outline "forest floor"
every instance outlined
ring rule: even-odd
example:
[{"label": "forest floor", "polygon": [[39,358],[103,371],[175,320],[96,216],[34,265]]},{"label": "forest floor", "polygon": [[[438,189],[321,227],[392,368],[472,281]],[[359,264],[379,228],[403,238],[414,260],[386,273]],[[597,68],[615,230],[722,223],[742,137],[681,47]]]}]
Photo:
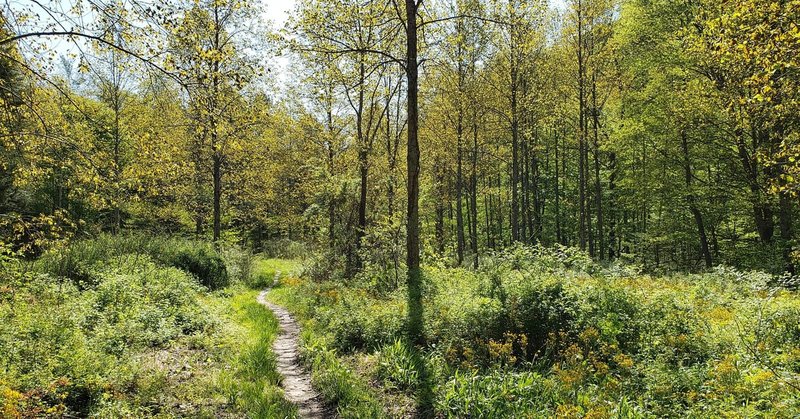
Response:
[{"label": "forest floor", "polygon": [[259,294],[257,301],[271,311],[277,319],[279,327],[279,333],[273,344],[273,350],[275,354],[277,363],[277,369],[283,378],[282,385],[287,399],[298,407],[299,417],[312,419],[333,417],[324,406],[321,395],[314,390],[311,384],[312,379],[310,374],[299,362],[299,338],[300,328],[298,324],[285,308],[267,301],[266,296],[272,287],[268,287]]}]

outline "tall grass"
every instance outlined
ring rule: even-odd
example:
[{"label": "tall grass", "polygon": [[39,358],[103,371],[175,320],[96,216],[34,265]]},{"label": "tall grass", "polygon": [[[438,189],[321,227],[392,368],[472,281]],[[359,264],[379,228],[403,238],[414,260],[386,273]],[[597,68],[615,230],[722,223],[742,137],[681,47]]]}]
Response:
[{"label": "tall grass", "polygon": [[230,283],[225,262],[217,250],[210,243],[177,237],[151,236],[139,232],[122,235],[101,235],[93,239],[76,241],[68,246],[51,249],[34,263],[34,270],[69,279],[81,287],[91,286],[98,281],[92,271],[100,265],[106,266],[110,263],[135,263],[143,256],[148,256],[157,263],[166,266],[173,266],[193,275],[200,283],[211,290],[223,288]]},{"label": "tall grass", "polygon": [[[9,256],[0,260],[0,417],[232,417],[277,418],[296,417],[296,408],[284,399],[271,347],[278,326],[270,312],[256,302],[256,293],[242,285],[230,286],[215,292],[206,292],[223,285],[228,266],[234,266],[232,278],[243,284],[250,282],[252,257],[239,249],[218,250],[206,243],[180,238],[153,237],[137,234],[122,236],[105,236],[76,242],[51,251],[31,263],[21,263]],[[262,274],[273,276],[276,269],[288,269],[287,263],[260,267]]]},{"label": "tall grass", "polygon": [[280,387],[281,377],[276,368],[276,359],[271,347],[278,330],[278,324],[273,315],[256,301],[258,291],[244,291],[233,296],[230,303],[236,322],[246,329],[245,341],[240,342],[241,352],[231,366],[234,375],[227,380],[226,390],[230,400],[251,418],[292,418],[297,417],[296,407],[286,400]]},{"label": "tall grass", "polygon": [[[431,266],[425,267],[425,330],[428,344],[422,351],[433,381],[437,415],[456,417],[676,417],[684,414],[689,417],[794,417],[800,413],[800,300],[794,291],[780,286],[770,275],[722,268],[706,274],[651,277],[630,266],[601,267],[575,249],[517,248],[485,258],[479,271]],[[326,378],[321,384],[343,392],[339,383],[377,381],[383,394],[419,394],[412,350],[397,342],[405,335],[404,288],[388,293],[370,287],[370,281],[313,281],[295,278],[270,295],[306,321],[307,346],[311,345],[316,374]],[[363,374],[355,377],[341,368]]]}]

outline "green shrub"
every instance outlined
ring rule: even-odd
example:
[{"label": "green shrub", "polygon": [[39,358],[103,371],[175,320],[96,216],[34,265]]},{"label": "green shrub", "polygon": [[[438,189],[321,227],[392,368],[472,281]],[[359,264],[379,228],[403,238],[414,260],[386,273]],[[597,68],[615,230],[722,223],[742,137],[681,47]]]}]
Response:
[{"label": "green shrub", "polygon": [[419,366],[412,352],[414,348],[409,348],[407,344],[400,340],[396,340],[393,344],[384,346],[378,354],[378,362],[376,372],[376,378],[382,381],[389,387],[393,387],[402,390],[411,390],[416,388],[419,383]]},{"label": "green shrub", "polygon": [[438,388],[436,402],[436,410],[448,417],[500,418],[549,417],[548,411],[556,404],[557,396],[549,383],[538,374],[533,372],[518,373],[507,371],[496,371],[489,375],[481,375],[476,372],[456,372],[451,379]]},{"label": "green shrub", "polygon": [[289,239],[283,238],[272,240],[270,240],[262,244],[263,253],[270,258],[287,259],[302,259],[308,256],[309,252],[308,248],[304,243]]},{"label": "green shrub", "polygon": [[328,348],[323,341],[304,331],[302,341],[301,354],[305,362],[311,366],[314,387],[319,390],[325,399],[337,405],[337,415],[342,418],[374,418],[385,417],[382,406],[366,384],[358,378],[354,372],[339,360],[334,350]]},{"label": "green shrub", "polygon": [[[800,408],[800,330],[800,298],[769,275],[720,267],[709,273],[661,277],[642,275],[637,267],[613,265],[607,269],[594,263],[581,251],[557,247],[553,249],[517,247],[483,258],[479,271],[426,265],[423,299],[426,345],[421,351],[436,386],[436,415],[456,417],[717,417],[795,417]],[[296,313],[309,320],[307,331],[326,344],[317,372],[334,391],[331,397],[343,398],[352,372],[337,354],[365,362],[376,383],[388,394],[387,403],[417,392],[413,356],[398,340],[404,332],[405,300],[403,285],[394,291],[384,286],[383,270],[374,269],[351,281],[287,281],[275,294]],[[377,272],[379,280],[368,277]]]},{"label": "green shrub", "polygon": [[172,265],[192,274],[199,280],[201,284],[211,290],[215,290],[226,287],[229,283],[228,273],[223,259],[219,255],[204,248],[185,248],[180,250],[173,256],[171,261]]},{"label": "green shrub", "polygon": [[179,337],[203,330],[211,325],[211,320],[198,300],[200,288],[188,274],[175,268],[158,266],[147,257],[110,259],[104,268],[98,263],[92,271],[98,282],[93,288],[82,290],[70,281],[59,281],[47,275],[35,275],[22,287],[18,287],[8,300],[0,303],[0,364],[7,366],[0,374],[0,382],[13,383],[14,388],[33,394],[37,392],[51,392],[54,385],[64,396],[59,399],[44,398],[54,409],[64,408],[66,413],[85,416],[97,409],[105,394],[125,391],[134,381],[134,354],[148,348],[164,347]]},{"label": "green shrub", "polygon": [[527,336],[529,354],[534,354],[545,347],[549,336],[567,330],[575,314],[575,302],[572,297],[565,292],[563,284],[559,281],[551,278],[535,278],[528,277],[508,289],[508,295],[505,305],[510,330]]},{"label": "green shrub", "polygon": [[225,262],[229,277],[233,280],[244,284],[248,284],[253,280],[256,259],[253,254],[249,249],[238,246],[229,246],[222,249],[221,254]]},{"label": "green shrub", "polygon": [[106,266],[110,260],[123,261],[127,259],[137,260],[146,255],[159,264],[176,267],[194,275],[201,284],[212,290],[223,288],[230,283],[225,262],[218,252],[207,243],[185,239],[159,236],[150,236],[140,233],[113,235],[104,234],[92,239],[77,241],[66,247],[52,249],[35,262],[35,270],[49,273],[55,276],[67,278],[84,288],[96,285],[97,279],[93,272],[98,265]]}]

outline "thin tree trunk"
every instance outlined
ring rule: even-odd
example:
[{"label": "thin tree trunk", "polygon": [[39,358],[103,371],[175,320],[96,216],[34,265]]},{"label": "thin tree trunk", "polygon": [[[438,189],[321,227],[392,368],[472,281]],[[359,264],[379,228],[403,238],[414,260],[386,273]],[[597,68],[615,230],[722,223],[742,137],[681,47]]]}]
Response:
[{"label": "thin tree trunk", "polygon": [[359,153],[359,162],[360,184],[359,196],[358,215],[358,228],[356,232],[356,252],[355,265],[356,271],[360,271],[362,267],[362,259],[360,253],[363,243],[363,239],[366,233],[367,222],[366,219],[368,175],[368,152],[363,146]]},{"label": "thin tree trunk", "polygon": [[779,199],[779,222],[781,242],[785,265],[785,270],[793,274],[795,273],[795,267],[791,257],[791,244],[793,233],[792,229],[793,217],[792,198],[785,192],[781,192]]},{"label": "thin tree trunk", "polygon": [[556,132],[554,156],[555,160],[555,180],[554,191],[555,197],[554,206],[556,230],[556,241],[560,244],[565,244],[562,231],[561,218],[561,210],[560,206],[561,200],[561,193],[560,189],[561,177],[559,163],[559,142],[560,136]]},{"label": "thin tree trunk", "polygon": [[519,137],[518,102],[518,63],[516,57],[517,44],[515,39],[517,38],[514,13],[516,8],[513,2],[509,1],[510,9],[512,13],[510,29],[510,38],[511,42],[510,49],[510,104],[511,118],[512,150],[511,195],[510,222],[512,243],[520,240],[519,227],[519,216],[520,208],[518,184],[519,186]]},{"label": "thin tree trunk", "polygon": [[686,201],[695,221],[699,237],[701,253],[703,257],[706,268],[712,268],[713,262],[706,233],[703,217],[697,205],[695,196],[692,191],[692,183],[693,177],[687,137],[686,133],[682,130],[681,136],[685,182],[687,189]]},{"label": "thin tree trunk", "polygon": [[[218,103],[219,87],[220,59],[215,57],[213,61],[212,90],[211,129],[211,143],[213,155],[213,228],[213,241],[216,242],[220,239],[221,233],[221,206],[222,184],[222,158],[218,135],[218,124],[216,118]],[[214,11],[214,48],[220,51],[220,36],[222,31],[219,14],[219,6],[215,4]]]},{"label": "thin tree trunk", "polygon": [[609,167],[610,171],[608,192],[609,190],[609,201],[608,210],[609,215],[608,258],[613,259],[618,256],[617,246],[616,242],[617,238],[616,230],[617,228],[616,224],[618,215],[616,209],[615,197],[616,183],[618,175],[616,158],[616,154],[613,152],[609,152]]},{"label": "thin tree trunk", "polygon": [[456,209],[457,263],[459,266],[463,263],[465,246],[463,205],[463,163],[462,159],[463,149],[463,110],[459,107],[457,119],[457,144],[456,151],[457,157],[456,180]]},{"label": "thin tree trunk", "polygon": [[[219,240],[221,235],[221,205],[222,183],[221,157],[219,152],[215,152],[213,158],[213,241],[215,242]],[[215,141],[216,133],[212,133],[212,142]]]},{"label": "thin tree trunk", "polygon": [[470,191],[470,209],[472,214],[471,218],[470,239],[471,248],[473,259],[473,268],[477,269],[479,265],[478,236],[477,228],[478,224],[477,217],[478,217],[477,208],[477,174],[478,152],[478,132],[477,115],[473,116],[473,144],[471,156]]},{"label": "thin tree trunk", "polygon": [[[328,89],[327,104],[327,124],[328,136],[329,136],[327,144],[328,160],[328,168],[330,179],[335,179],[335,155],[333,142],[334,140],[332,98],[332,92]],[[336,197],[334,192],[335,188],[329,185],[330,191],[328,210],[328,233],[329,249],[333,250],[335,246],[335,233]]]},{"label": "thin tree trunk", "polygon": [[579,224],[578,228],[579,244],[581,250],[586,250],[587,239],[586,187],[585,168],[586,163],[585,154],[586,145],[585,84],[584,43],[583,24],[583,13],[582,0],[578,0],[577,5],[577,30],[578,44],[577,49],[578,71],[579,111],[579,144],[578,151],[579,157],[578,161],[579,181]]},{"label": "thin tree trunk", "polygon": [[366,218],[368,175],[368,161],[369,151],[366,136],[364,132],[363,123],[365,76],[366,72],[363,55],[360,56],[359,73],[359,83],[358,100],[356,114],[356,130],[359,147],[358,159],[360,180],[358,211],[358,227],[356,231],[355,250],[355,272],[362,270],[362,264],[361,251],[363,239],[366,234]]},{"label": "thin tree trunk", "polygon": [[604,224],[602,198],[602,191],[600,175],[600,167],[599,156],[600,152],[599,145],[599,110],[597,106],[596,87],[596,77],[594,73],[592,76],[592,96],[593,140],[594,174],[595,202],[596,206],[597,228],[597,245],[599,259],[603,260],[605,255]]}]

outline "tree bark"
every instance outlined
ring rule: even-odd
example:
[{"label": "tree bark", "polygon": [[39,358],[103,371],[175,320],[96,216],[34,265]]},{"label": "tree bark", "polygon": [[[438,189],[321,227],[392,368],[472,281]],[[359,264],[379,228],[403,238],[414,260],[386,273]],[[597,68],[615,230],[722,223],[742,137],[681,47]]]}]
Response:
[{"label": "tree bark", "polygon": [[555,166],[554,205],[556,232],[556,242],[563,245],[565,244],[562,232],[561,219],[561,212],[560,203],[561,199],[560,182],[561,177],[559,171],[560,167],[559,154],[559,137],[556,132],[554,155],[555,163],[554,168]]},{"label": "tree bark", "polygon": [[417,13],[418,5],[415,0],[405,0],[406,22],[406,61],[405,66],[408,84],[407,89],[407,116],[408,120],[407,165],[407,239],[406,244],[407,262],[408,311],[409,321],[408,326],[409,340],[416,343],[421,344],[425,342],[423,327],[422,298],[420,260],[419,225],[419,195],[420,153],[418,139],[418,70],[417,47]]},{"label": "tree bark", "polygon": [[[332,180],[335,176],[335,164],[334,139],[333,118],[332,89],[328,88],[326,100],[327,125],[328,135],[329,137],[327,142],[328,166],[329,175]],[[329,185],[330,191],[328,206],[328,235],[329,249],[333,250],[335,246],[335,233],[336,197],[332,185]]]},{"label": "tree bark", "polygon": [[578,43],[577,50],[578,72],[579,114],[579,145],[578,149],[579,193],[579,224],[578,228],[579,246],[581,250],[586,250],[587,242],[587,222],[586,199],[586,180],[585,176],[586,170],[586,141],[585,88],[585,74],[583,20],[583,2],[578,0],[577,5],[577,33]]},{"label": "tree bark", "polygon": [[[221,235],[221,206],[222,184],[221,156],[219,152],[215,152],[213,156],[213,241],[215,242],[219,240]],[[212,141],[215,141],[216,133],[212,133]]]},{"label": "tree bark", "polygon": [[462,157],[463,151],[463,111],[460,104],[457,117],[457,144],[456,151],[457,157],[456,180],[456,206],[457,252],[457,263],[459,266],[463,263],[465,246],[464,224],[463,203],[463,161]]},{"label": "tree bark", "polygon": [[477,269],[479,265],[478,236],[477,228],[478,224],[477,217],[478,217],[477,208],[477,174],[478,152],[478,132],[477,115],[474,115],[472,128],[473,132],[473,144],[471,156],[470,189],[470,210],[472,214],[471,218],[470,239],[471,248],[473,259],[473,268]]},{"label": "tree bark", "polygon": [[691,162],[686,132],[681,131],[681,138],[685,182],[687,189],[686,201],[693,216],[698,232],[701,251],[706,268],[712,268],[713,262],[702,214],[699,209],[696,202],[696,198],[691,189],[693,177],[691,166]]},{"label": "tree bark", "polygon": [[595,197],[597,224],[597,246],[599,259],[603,261],[605,254],[605,237],[602,198],[602,189],[600,175],[600,168],[599,129],[599,109],[597,105],[596,88],[596,76],[593,72],[592,79],[592,107],[593,135],[594,179]]}]

